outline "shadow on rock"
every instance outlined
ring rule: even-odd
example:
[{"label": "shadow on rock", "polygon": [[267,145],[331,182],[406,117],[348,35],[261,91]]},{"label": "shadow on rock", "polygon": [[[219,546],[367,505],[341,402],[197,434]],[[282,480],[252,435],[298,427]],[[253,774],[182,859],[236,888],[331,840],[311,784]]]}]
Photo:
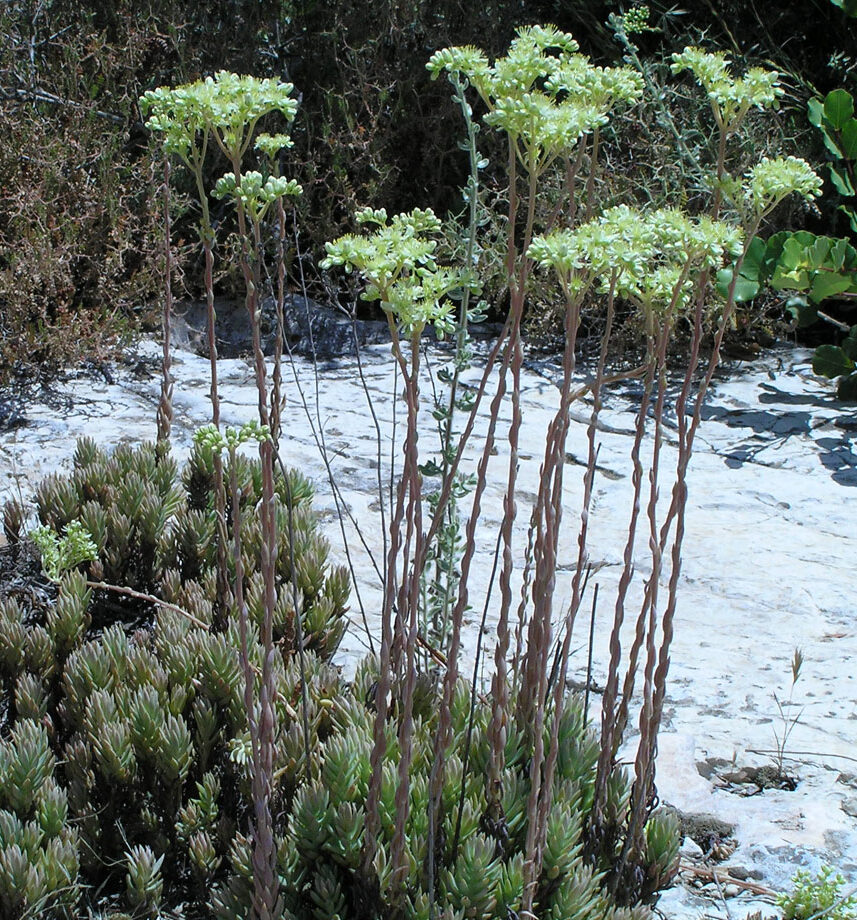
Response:
[{"label": "shadow on rock", "polygon": [[[284,352],[305,357],[325,360],[354,355],[359,347],[389,342],[389,330],[386,321],[356,319],[333,307],[322,305],[298,295],[289,295],[285,300],[283,314]],[[249,354],[252,350],[252,331],[249,315],[243,303],[219,298],[215,301],[217,350],[220,357],[233,358]],[[205,303],[194,302],[177,311],[173,333],[176,345],[190,349],[203,356],[208,356],[207,316]],[[261,334],[263,351],[269,356],[274,354],[277,323],[276,302],[266,298],[261,307]]]}]

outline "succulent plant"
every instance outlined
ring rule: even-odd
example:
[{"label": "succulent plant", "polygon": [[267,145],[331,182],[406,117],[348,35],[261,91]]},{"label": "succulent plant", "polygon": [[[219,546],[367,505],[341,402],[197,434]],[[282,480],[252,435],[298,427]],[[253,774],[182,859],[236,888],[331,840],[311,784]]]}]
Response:
[{"label": "succulent plant", "polygon": [[[96,881],[114,909],[139,918],[180,902],[218,918],[248,917],[253,896],[254,847],[251,835],[252,742],[248,725],[237,609],[229,608],[222,623],[215,620],[216,572],[210,546],[213,515],[211,457],[198,444],[182,478],[167,456],[158,462],[151,445],[107,455],[83,440],[70,478],[52,477],[39,489],[39,517],[53,529],[80,520],[98,548],[99,558],[66,571],[41,602],[0,599],[0,675],[8,702],[10,736],[0,746],[0,919],[37,909],[46,917],[71,908]],[[403,886],[394,880],[392,850],[396,819],[402,688],[394,688],[382,769],[380,846],[369,870],[363,863],[365,804],[370,781],[377,661],[367,658],[349,684],[327,662],[342,635],[349,585],[345,571],[331,566],[309,504],[312,488],[298,473],[277,480],[276,501],[281,520],[274,636],[275,736],[271,803],[282,916],[298,920],[335,917],[509,917],[522,896],[532,740],[510,724],[499,804],[489,812],[485,786],[490,710],[461,682],[451,703],[453,744],[443,780],[441,827],[432,853],[428,853],[428,780],[439,708],[438,688],[430,675],[420,675],[413,705],[414,732],[404,863],[409,871]],[[579,706],[569,700],[562,719],[554,788],[536,900],[538,917],[642,918],[616,905],[600,885],[605,861],[616,857],[619,839],[600,849],[601,864],[587,864],[584,817],[591,805],[598,750]],[[258,566],[261,481],[257,463],[237,455],[249,658],[257,701],[262,688],[264,585]],[[652,891],[667,882],[674,866],[676,829],[654,816],[650,822],[644,868]],[[86,566],[146,589],[174,606],[163,609],[133,597],[115,602],[107,590],[87,584]],[[618,768],[611,778],[608,805],[617,828],[628,805],[628,778]],[[306,652],[302,669],[295,651],[295,617],[301,616]],[[434,908],[426,884],[429,859],[436,863]]]},{"label": "succulent plant", "polygon": [[164,856],[156,857],[148,846],[135,846],[127,854],[127,873],[126,880],[127,900],[136,913],[150,916],[156,913],[161,900],[163,889],[163,882],[160,871]]},{"label": "succulent plant", "polygon": [[[12,598],[0,591],[0,678],[6,703],[8,740],[0,742],[0,919],[37,909],[47,915],[76,903],[86,885],[108,878],[105,890],[134,916],[153,914],[185,885],[203,905],[207,886],[233,872],[226,854],[239,847],[249,823],[249,772],[241,757],[247,734],[236,610],[230,609],[215,627],[216,572],[212,547],[214,513],[210,458],[196,450],[182,479],[172,459],[148,445],[107,454],[86,438],[78,444],[71,476],[50,476],[37,491],[37,511],[42,524],[43,564],[51,565],[54,584],[40,579],[37,590]],[[308,707],[315,738],[331,732],[329,711],[338,677],[315,656],[333,654],[344,629],[350,582],[344,569],[331,566],[311,508],[312,486],[298,473],[288,473],[275,482],[280,513],[293,508],[291,532],[284,526],[279,583],[275,620],[278,738],[278,795],[290,797],[298,785],[305,745],[296,724],[301,672],[293,666],[297,615],[303,619],[310,672],[317,677]],[[246,532],[245,589],[251,620],[251,662],[260,671],[263,657],[258,634],[263,611],[256,511],[262,488],[258,462],[236,458]],[[160,609],[149,600],[112,594],[109,585],[129,586],[174,605]],[[68,533],[90,541],[98,558],[72,553]],[[17,506],[4,514],[12,531],[27,517]],[[301,586],[294,592],[289,584],[293,567]]]}]

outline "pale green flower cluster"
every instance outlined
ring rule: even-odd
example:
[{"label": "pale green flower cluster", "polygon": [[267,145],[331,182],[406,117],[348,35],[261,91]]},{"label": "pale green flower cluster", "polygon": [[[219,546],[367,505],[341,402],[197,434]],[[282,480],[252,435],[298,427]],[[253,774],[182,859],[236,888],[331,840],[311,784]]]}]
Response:
[{"label": "pale green flower cluster", "polygon": [[427,67],[434,79],[443,71],[453,74],[460,74],[465,76],[483,97],[491,84],[492,70],[487,57],[482,50],[474,46],[453,46],[436,51],[430,58]]},{"label": "pale green flower cluster", "polygon": [[656,30],[649,26],[650,8],[647,4],[643,4],[638,6],[633,7],[621,16],[623,29],[627,35],[637,34]]},{"label": "pale green flower cluster", "polygon": [[641,97],[643,85],[642,77],[630,68],[606,68],[593,66],[585,56],[577,54],[578,46],[573,37],[549,25],[519,28],[507,55],[491,64],[481,51],[470,46],[448,48],[434,53],[427,66],[435,78],[443,71],[468,79],[489,107],[485,122],[507,132],[520,146],[517,153],[532,166],[540,169],[555,156],[571,150],[580,138],[607,122],[610,110],[619,103],[632,103]]},{"label": "pale green flower cluster", "polygon": [[80,521],[75,520],[68,524],[62,538],[49,526],[41,526],[33,529],[29,535],[40,551],[43,570],[52,581],[59,581],[63,573],[86,561],[97,560],[98,551],[90,533]]},{"label": "pale green flower cluster", "polygon": [[248,441],[253,440],[259,442],[272,440],[268,425],[263,426],[256,420],[252,420],[237,429],[233,427],[227,427],[222,431],[212,424],[204,425],[196,431],[193,436],[194,442],[215,452],[221,452],[225,449],[233,449]]},{"label": "pale green flower cluster", "polygon": [[149,129],[164,135],[163,145],[166,152],[177,154],[184,160],[188,160],[194,148],[197,134],[208,130],[204,113],[197,100],[197,89],[202,84],[191,84],[174,88],[162,87],[145,93],[140,99],[142,113],[151,113],[145,124]]},{"label": "pale green flower cluster", "polygon": [[302,194],[302,189],[295,179],[288,180],[282,177],[270,177],[266,179],[258,171],[249,171],[241,175],[240,182],[236,182],[235,174],[230,172],[221,177],[216,184],[213,194],[218,199],[229,197],[242,203],[253,221],[261,220],[271,203],[286,196],[297,197]]},{"label": "pale green flower cluster", "polygon": [[281,133],[274,135],[263,133],[257,136],[254,146],[263,153],[272,158],[281,150],[292,148],[294,144],[289,135]]},{"label": "pale green flower cluster", "polygon": [[[516,37],[510,44],[508,55],[495,61],[491,82],[491,94],[494,98],[526,92],[541,78],[547,76],[569,55],[578,51],[579,45],[570,34],[562,32],[551,25],[541,26],[537,25],[519,28],[516,32]],[[554,49],[560,53],[556,56],[548,53]]]},{"label": "pale green flower cluster", "polygon": [[800,158],[791,156],[784,158],[764,159],[747,174],[748,183],[745,187],[745,199],[752,212],[759,215],[769,210],[790,194],[795,193],[808,200],[820,195],[822,188],[822,181],[806,161]]},{"label": "pale green flower cluster", "polygon": [[146,123],[150,129],[165,134],[165,148],[187,159],[199,132],[215,131],[219,141],[226,150],[243,154],[242,146],[246,144],[245,131],[251,134],[256,122],[264,115],[277,110],[289,121],[293,120],[297,110],[297,101],[292,98],[293,84],[220,71],[214,77],[173,88],[162,87],[145,93],[141,98],[141,108],[150,115]]},{"label": "pale green flower cluster", "polygon": [[434,258],[437,242],[424,235],[438,232],[442,224],[431,209],[417,210],[388,219],[385,209],[375,210],[367,208],[356,214],[358,223],[378,229],[367,235],[348,234],[326,244],[327,256],[320,265],[326,269],[341,265],[347,272],[356,271],[365,279],[367,285],[362,297],[366,300],[375,300],[410,332],[420,331],[428,324],[433,324],[440,334],[451,331],[453,303],[444,299],[451,291],[463,286],[462,272],[443,266],[438,266]]},{"label": "pale green flower cluster", "polygon": [[565,93],[573,97],[587,101],[589,105],[597,107],[605,114],[615,103],[636,101],[642,94],[643,84],[641,76],[631,68],[594,66],[584,55],[574,54],[561,61],[560,65],[544,82],[545,91],[554,96]]},{"label": "pale green flower cluster", "polygon": [[614,284],[616,293],[648,307],[666,306],[675,295],[681,302],[693,292],[689,268],[700,269],[720,265],[725,255],[734,255],[741,249],[741,233],[727,224],[707,218],[690,218],[674,208],[644,212],[622,205],[607,210],[599,217],[573,230],[561,230],[535,239],[529,250],[529,257],[543,266],[554,269],[567,292],[573,293],[593,281],[605,290]]},{"label": "pale green flower cluster", "polygon": [[732,75],[727,56],[722,52],[711,53],[690,45],[681,52],[673,55],[672,71],[677,74],[689,69],[706,92],[719,125],[732,132],[751,108],[765,109],[774,106],[784,91],[778,83],[779,75],[778,71],[767,71],[761,68],[750,68],[743,78],[737,79]]},{"label": "pale green flower cluster", "polygon": [[535,144],[549,155],[572,149],[580,137],[607,123],[607,115],[594,106],[577,104],[573,105],[558,105],[542,93],[523,93],[520,97],[507,97],[498,99],[493,110],[485,116],[486,123],[503,130],[514,137],[520,137],[528,144]]}]

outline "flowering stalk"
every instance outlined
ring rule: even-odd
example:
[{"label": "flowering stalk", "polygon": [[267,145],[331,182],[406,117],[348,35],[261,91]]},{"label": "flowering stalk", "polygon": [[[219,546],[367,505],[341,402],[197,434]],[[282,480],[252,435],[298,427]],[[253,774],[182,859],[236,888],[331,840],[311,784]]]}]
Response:
[{"label": "flowering stalk", "polygon": [[[264,654],[259,705],[254,791],[256,813],[254,865],[257,875],[253,911],[260,920],[272,919],[277,911],[278,893],[276,858],[270,812],[274,741],[276,730],[274,671],[273,617],[277,599],[276,586],[277,521],[274,491],[274,447],[270,437],[265,361],[260,334],[260,294],[262,250],[260,224],[271,204],[285,195],[301,194],[298,183],[277,177],[266,180],[257,172],[242,173],[242,162],[260,118],[276,110],[291,121],[298,105],[291,97],[293,85],[220,72],[212,78],[172,90],[160,89],[144,94],[143,107],[152,113],[148,127],[165,133],[165,149],[179,154],[195,173],[203,215],[202,239],[205,248],[214,431],[219,421],[216,381],[216,350],[214,329],[211,245],[213,241],[206,191],[202,183],[202,167],[211,136],[233,169],[216,184],[215,196],[232,198],[236,211],[240,241],[240,261],[246,289],[246,305],[251,322],[260,429],[267,434],[259,440],[263,491],[260,513],[262,536],[260,567],[264,583],[264,617],[260,636]],[[287,135],[265,136],[267,152],[272,153],[290,144]],[[218,532],[221,539],[225,530],[224,501],[217,503]],[[248,718],[255,718],[254,701],[247,697]],[[223,553],[219,553],[219,570],[225,571]],[[224,494],[221,473],[217,495]],[[226,601],[224,589],[220,591],[222,603]],[[218,474],[219,457],[215,462],[216,478]]]},{"label": "flowering stalk", "polygon": [[169,444],[173,411],[172,407],[173,381],[171,375],[171,347],[172,275],[171,221],[170,208],[170,169],[169,156],[164,156],[164,182],[162,187],[164,224],[164,251],[165,255],[164,266],[164,308],[162,317],[163,345],[161,392],[157,413],[157,443]]}]

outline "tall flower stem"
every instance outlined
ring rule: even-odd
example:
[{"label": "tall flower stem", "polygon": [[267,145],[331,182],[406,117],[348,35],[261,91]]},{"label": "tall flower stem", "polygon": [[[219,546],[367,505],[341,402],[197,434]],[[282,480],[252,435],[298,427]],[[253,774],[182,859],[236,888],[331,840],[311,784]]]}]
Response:
[{"label": "tall flower stem", "polygon": [[172,406],[173,382],[171,375],[171,318],[173,302],[172,285],[172,266],[170,195],[170,176],[171,172],[169,156],[164,155],[164,179],[162,190],[164,233],[164,307],[162,317],[163,350],[162,359],[162,375],[160,397],[157,413],[157,440],[159,444],[169,445],[173,412]]},{"label": "tall flower stem", "polygon": [[[274,488],[274,444],[267,438],[260,442],[259,451],[262,476],[260,569],[264,585],[264,614],[260,638],[264,656],[259,704],[259,758],[254,796],[256,812],[254,866],[263,878],[271,882],[257,892],[258,897],[254,899],[254,910],[260,920],[273,920],[277,897],[276,851],[274,846],[270,800],[273,771],[274,739],[277,731],[274,704],[276,696],[273,666],[274,657],[277,653],[273,641],[273,621],[276,604],[276,585],[277,527]],[[265,359],[261,343],[259,300],[262,249],[259,222],[253,219],[249,228],[245,208],[239,196],[236,200],[239,239],[241,243],[241,264],[246,290],[245,303],[251,325],[255,375],[258,397],[259,425],[268,428],[269,422]],[[236,184],[241,182],[241,157],[233,155],[232,164]]]}]

